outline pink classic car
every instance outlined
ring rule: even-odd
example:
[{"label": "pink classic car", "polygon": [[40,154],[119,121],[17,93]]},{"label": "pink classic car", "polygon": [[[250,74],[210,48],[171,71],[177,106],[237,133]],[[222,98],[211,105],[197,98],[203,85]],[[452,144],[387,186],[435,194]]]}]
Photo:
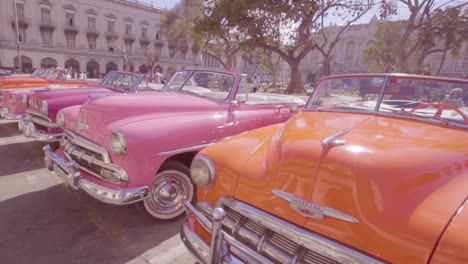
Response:
[{"label": "pink classic car", "polygon": [[29,86],[20,86],[16,87],[12,86],[9,88],[0,89],[0,117],[10,120],[18,120],[24,116],[25,116],[29,97],[36,92],[47,90],[64,89],[68,89],[92,86],[99,83],[95,80],[84,80],[69,79],[63,70],[55,68],[51,68],[49,69],[37,69],[31,76],[33,77],[21,77],[24,78],[36,78],[33,76],[39,76],[40,78],[44,78],[54,76],[60,76],[65,79],[59,83],[49,82],[51,83],[36,83]]},{"label": "pink classic car", "polygon": [[64,89],[36,92],[29,98],[28,107],[26,116],[19,121],[19,129],[23,131],[23,135],[41,141],[57,141],[62,135],[62,129],[56,119],[57,112],[66,107],[76,105],[80,105],[94,95],[99,96],[122,93],[134,93],[154,90],[162,87],[157,87],[149,86],[146,80],[146,75],[114,71],[108,73],[99,85],[72,89]]},{"label": "pink classic car", "polygon": [[95,198],[106,203],[117,205],[135,203],[153,217],[159,219],[173,219],[184,213],[182,200],[194,200],[196,189],[190,178],[189,169],[193,157],[198,151],[224,138],[246,131],[288,120],[305,102],[298,97],[269,93],[251,93],[247,87],[246,76],[238,73],[218,70],[199,69],[178,71],[160,93],[153,93],[116,96],[91,99],[81,106],[70,107],[60,111],[58,115],[65,130],[58,148],[52,144],[44,147],[46,167],[74,189],[80,189]]}]

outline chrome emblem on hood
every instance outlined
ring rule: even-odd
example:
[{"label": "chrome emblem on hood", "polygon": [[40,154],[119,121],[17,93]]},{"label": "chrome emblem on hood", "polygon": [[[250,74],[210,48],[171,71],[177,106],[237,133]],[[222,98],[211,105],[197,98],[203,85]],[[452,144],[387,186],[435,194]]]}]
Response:
[{"label": "chrome emblem on hood", "polygon": [[359,220],[346,214],[330,208],[326,207],[310,202],[301,199],[289,193],[284,192],[273,188],[272,192],[279,197],[289,202],[292,209],[299,213],[305,217],[317,219],[322,219],[326,216],[335,218],[349,222],[355,223],[359,223]]}]

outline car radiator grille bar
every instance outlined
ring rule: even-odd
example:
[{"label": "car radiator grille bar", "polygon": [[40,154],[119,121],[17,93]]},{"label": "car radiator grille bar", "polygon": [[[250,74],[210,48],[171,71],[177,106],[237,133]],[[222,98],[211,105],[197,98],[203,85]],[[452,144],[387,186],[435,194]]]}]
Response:
[{"label": "car radiator grille bar", "polygon": [[[312,233],[304,229],[236,200],[231,197],[222,197],[218,202],[217,206],[223,208],[226,214],[223,223],[223,231],[232,236],[237,240],[268,259],[274,263],[287,263],[296,264],[300,263],[309,264],[368,263],[385,263],[314,233]],[[212,222],[212,218],[211,213],[213,209],[207,202],[197,204],[197,208]],[[208,232],[211,232],[210,227],[205,226],[201,223]]]}]

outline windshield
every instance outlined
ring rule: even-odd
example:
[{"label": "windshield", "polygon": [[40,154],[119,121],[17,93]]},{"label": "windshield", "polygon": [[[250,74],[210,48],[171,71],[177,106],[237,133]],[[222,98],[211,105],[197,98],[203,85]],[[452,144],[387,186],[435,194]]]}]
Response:
[{"label": "windshield", "polygon": [[121,92],[131,92],[135,90],[135,88],[139,87],[140,80],[137,75],[129,73],[117,72],[109,72],[105,77],[101,83],[100,86],[102,86],[110,89],[117,90]]},{"label": "windshield", "polygon": [[236,81],[234,75],[219,72],[203,71],[194,71],[190,75],[191,71],[179,71],[172,78],[164,89],[166,91],[177,91],[186,92],[213,99],[219,99],[223,100],[227,98]]},{"label": "windshield", "polygon": [[189,71],[177,71],[173,76],[164,89],[164,91],[175,91],[180,89],[190,75],[191,72]]},{"label": "windshield", "polygon": [[31,77],[42,77],[47,71],[46,69],[40,68],[35,70],[34,71],[31,75]]},{"label": "windshield", "polygon": [[58,78],[61,73],[61,71],[56,69],[50,68],[52,69],[50,69],[44,74],[43,78],[50,80],[57,80]]},{"label": "windshield", "polygon": [[343,111],[376,112],[394,114],[409,118],[417,118],[452,125],[468,127],[468,81],[426,77],[390,76],[386,82],[384,76],[373,77],[354,76],[350,77],[343,77],[331,78],[321,81],[305,109],[321,111]]}]

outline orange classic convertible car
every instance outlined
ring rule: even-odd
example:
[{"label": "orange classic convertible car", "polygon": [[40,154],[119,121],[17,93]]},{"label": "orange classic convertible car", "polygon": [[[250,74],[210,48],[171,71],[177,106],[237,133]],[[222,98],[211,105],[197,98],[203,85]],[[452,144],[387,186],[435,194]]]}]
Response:
[{"label": "orange classic convertible car", "polygon": [[468,107],[465,100],[468,89],[468,81],[464,80],[399,74],[333,76],[322,79],[304,110],[284,123],[259,129],[226,139],[201,151],[191,164],[191,176],[198,189],[197,206],[184,202],[189,215],[182,227],[181,238],[188,248],[202,263],[464,263],[468,263]]},{"label": "orange classic convertible car", "polygon": [[58,68],[51,68],[46,70],[40,69],[36,70],[31,76],[3,76],[0,80],[0,89],[14,89],[25,88],[40,87],[44,87],[52,85],[69,86],[84,86],[89,84],[89,81],[75,79],[71,80],[67,75],[64,69]]}]

